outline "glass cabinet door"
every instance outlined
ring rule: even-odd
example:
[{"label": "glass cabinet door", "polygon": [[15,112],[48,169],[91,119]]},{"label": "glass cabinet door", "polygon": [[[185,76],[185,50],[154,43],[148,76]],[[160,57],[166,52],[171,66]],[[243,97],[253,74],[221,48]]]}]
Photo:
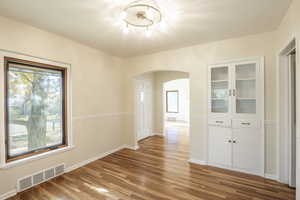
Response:
[{"label": "glass cabinet door", "polygon": [[256,112],[256,83],[256,63],[249,63],[247,64],[240,64],[235,66],[235,88],[233,96],[235,96],[235,109],[236,113],[241,114],[255,114]]},{"label": "glass cabinet door", "polygon": [[229,100],[228,96],[229,86],[229,68],[226,66],[222,67],[219,67],[211,68],[211,104],[210,108],[212,113],[228,113],[229,111]]}]

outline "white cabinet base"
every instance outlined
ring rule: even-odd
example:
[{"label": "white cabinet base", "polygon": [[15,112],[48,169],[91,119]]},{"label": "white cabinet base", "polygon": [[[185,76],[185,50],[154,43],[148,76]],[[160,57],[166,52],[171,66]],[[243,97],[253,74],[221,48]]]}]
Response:
[{"label": "white cabinet base", "polygon": [[264,176],[264,157],[262,153],[264,151],[263,138],[263,133],[261,133],[259,129],[244,128],[242,129],[233,129],[232,133],[235,143],[233,143],[232,148],[233,163],[232,164],[233,169],[237,169],[240,171],[248,172],[252,174],[260,175]]},{"label": "white cabinet base", "polygon": [[230,167],[232,162],[230,161],[232,160],[231,155],[232,148],[230,143],[229,142],[231,139],[231,129],[229,128],[218,127],[214,126],[210,126],[209,128],[209,132],[210,132],[208,140],[209,144],[209,163],[213,163],[213,164],[222,166],[226,167]]},{"label": "white cabinet base", "polygon": [[251,174],[255,175],[264,176],[264,155],[261,153],[264,152],[263,133],[256,129],[247,128],[235,129],[228,128],[224,127],[210,126],[208,128],[209,135],[208,136],[208,165]]}]

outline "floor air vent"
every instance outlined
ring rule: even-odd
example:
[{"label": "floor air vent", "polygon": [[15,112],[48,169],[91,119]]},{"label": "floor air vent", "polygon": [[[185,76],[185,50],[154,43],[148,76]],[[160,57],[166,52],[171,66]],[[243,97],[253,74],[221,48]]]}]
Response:
[{"label": "floor air vent", "polygon": [[44,180],[44,174],[45,173],[42,172],[38,173],[32,176],[33,180],[33,183],[34,185],[42,183]]},{"label": "floor air vent", "polygon": [[55,169],[53,168],[49,169],[48,168],[45,172],[45,179],[47,180],[53,178],[55,175]]},{"label": "floor air vent", "polygon": [[60,165],[60,166],[55,167],[55,174],[56,176],[60,175],[64,173],[65,167],[64,165]]},{"label": "floor air vent", "polygon": [[20,192],[30,188],[45,181],[49,180],[64,173],[65,171],[65,165],[63,164],[56,166],[42,171],[31,175],[20,179],[18,180],[17,185],[18,192]]},{"label": "floor air vent", "polygon": [[18,191],[22,191],[27,189],[33,186],[32,176],[30,176],[19,180],[18,183],[19,181],[18,187]]}]

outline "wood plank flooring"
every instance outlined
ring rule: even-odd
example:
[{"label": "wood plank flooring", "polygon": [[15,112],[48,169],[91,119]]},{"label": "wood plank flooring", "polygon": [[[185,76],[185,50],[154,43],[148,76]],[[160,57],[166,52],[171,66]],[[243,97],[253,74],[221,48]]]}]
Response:
[{"label": "wood plank flooring", "polygon": [[124,149],[94,162],[23,192],[10,199],[13,200],[67,200],[71,199],[78,200],[102,199],[113,200],[251,200],[291,200],[295,199],[295,190],[274,181],[259,177],[212,167],[193,164],[188,163],[189,155],[187,128],[181,127],[168,127],[166,137],[154,136],[143,140],[139,143],[140,149],[136,151]]}]

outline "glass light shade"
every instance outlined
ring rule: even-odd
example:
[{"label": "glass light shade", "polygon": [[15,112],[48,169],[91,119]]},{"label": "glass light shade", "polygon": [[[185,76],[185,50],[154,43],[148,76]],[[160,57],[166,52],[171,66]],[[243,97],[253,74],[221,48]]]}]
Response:
[{"label": "glass light shade", "polygon": [[146,37],[150,37],[152,33],[151,30],[147,29],[145,32]]},{"label": "glass light shade", "polygon": [[163,31],[165,31],[167,27],[167,25],[165,21],[163,19],[159,24],[159,28]]},{"label": "glass light shade", "polygon": [[129,32],[129,27],[126,25],[123,29],[123,33],[126,34],[130,33]]},{"label": "glass light shade", "polygon": [[124,11],[122,11],[120,15],[121,19],[123,19],[123,20],[127,17],[127,13]]}]

